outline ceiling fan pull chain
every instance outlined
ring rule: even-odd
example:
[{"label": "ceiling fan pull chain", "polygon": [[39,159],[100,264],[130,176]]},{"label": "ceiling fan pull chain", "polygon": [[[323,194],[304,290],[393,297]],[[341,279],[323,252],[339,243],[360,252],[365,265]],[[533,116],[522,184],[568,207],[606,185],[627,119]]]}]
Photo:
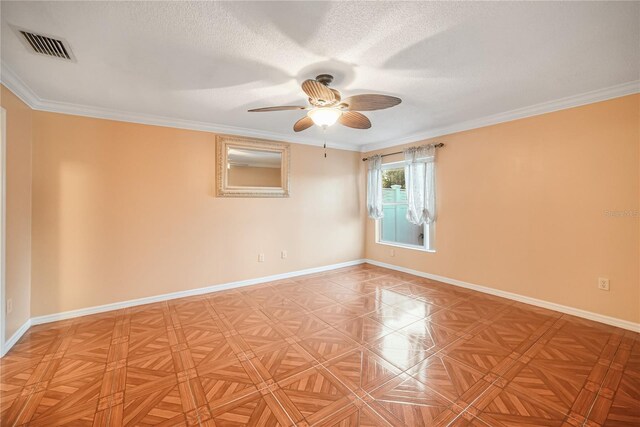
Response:
[{"label": "ceiling fan pull chain", "polygon": [[327,158],[326,147],[326,131],[327,127],[326,125],[322,127],[323,129],[323,136],[324,142],[323,146],[324,152],[324,158]]}]

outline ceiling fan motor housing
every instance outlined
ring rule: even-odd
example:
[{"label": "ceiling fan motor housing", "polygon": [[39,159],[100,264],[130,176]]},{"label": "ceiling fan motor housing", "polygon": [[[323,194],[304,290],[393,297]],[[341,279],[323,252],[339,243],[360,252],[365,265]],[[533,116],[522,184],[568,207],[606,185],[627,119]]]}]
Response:
[{"label": "ceiling fan motor housing", "polygon": [[316,81],[325,85],[325,86],[329,86],[332,82],[334,78],[332,75],[328,74],[321,74],[316,77]]},{"label": "ceiling fan motor housing", "polygon": [[397,105],[401,102],[400,98],[378,94],[363,94],[351,96],[343,100],[341,93],[337,90],[329,87],[334,77],[329,74],[320,74],[314,79],[307,79],[301,84],[302,91],[307,95],[311,108],[300,106],[284,106],[268,107],[249,110],[254,112],[263,111],[308,110],[307,115],[297,121],[294,125],[294,132],[300,132],[315,124],[324,127],[330,126],[337,122],[345,126],[357,129],[368,129],[372,126],[370,120],[358,111],[369,111],[385,109]]}]

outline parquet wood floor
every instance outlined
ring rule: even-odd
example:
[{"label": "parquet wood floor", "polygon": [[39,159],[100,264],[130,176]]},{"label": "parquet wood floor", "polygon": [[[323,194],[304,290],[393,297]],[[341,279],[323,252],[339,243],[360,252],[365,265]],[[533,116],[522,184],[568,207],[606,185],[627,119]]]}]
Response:
[{"label": "parquet wood floor", "polygon": [[0,413],[2,426],[377,426],[640,426],[640,338],[636,333],[366,264],[328,272],[239,289],[137,307],[32,327],[0,362]]}]

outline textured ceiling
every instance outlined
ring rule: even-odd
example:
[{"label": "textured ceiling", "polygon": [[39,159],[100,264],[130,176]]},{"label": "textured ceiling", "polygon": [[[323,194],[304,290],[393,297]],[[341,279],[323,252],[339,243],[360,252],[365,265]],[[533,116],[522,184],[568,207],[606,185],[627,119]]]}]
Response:
[{"label": "textured ceiling", "polygon": [[[391,2],[214,2],[1,2],[1,56],[3,61],[40,99],[129,113],[152,115],[264,131],[293,137],[292,124],[301,116],[301,112],[247,113],[248,108],[305,102],[299,83],[320,73],[335,74],[334,85],[346,95],[374,92],[402,97],[404,103],[392,109],[368,113],[374,127],[367,131],[334,126],[326,134],[331,142],[361,145],[401,139],[425,131],[637,80],[640,73],[640,3],[554,2],[445,3]],[[8,24],[65,38],[74,50],[76,64],[30,54]],[[322,138],[317,127],[305,131],[305,137]]]}]

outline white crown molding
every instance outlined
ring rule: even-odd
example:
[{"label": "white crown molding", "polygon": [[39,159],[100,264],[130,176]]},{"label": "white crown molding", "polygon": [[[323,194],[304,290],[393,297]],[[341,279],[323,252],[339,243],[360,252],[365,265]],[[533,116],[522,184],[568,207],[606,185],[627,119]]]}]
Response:
[{"label": "white crown molding", "polygon": [[633,94],[640,92],[640,79],[625,83],[568,97],[537,104],[530,106],[467,121],[448,126],[439,127],[433,129],[390,141],[366,144],[361,146],[361,152],[367,152],[421,141],[427,139],[479,128],[539,115],[580,106]]},{"label": "white crown molding", "polygon": [[[125,122],[192,130],[231,135],[265,139],[314,146],[323,146],[324,141],[299,135],[293,136],[289,134],[251,129],[198,121],[179,119],[153,115],[118,111],[96,107],[42,99],[34,92],[3,62],[0,69],[0,82],[10,90],[31,108],[35,110]],[[329,148],[360,152],[360,145],[326,142]]]},{"label": "white crown molding", "polygon": [[637,323],[584,310],[551,302],[496,289],[459,280],[420,271],[374,260],[368,259],[364,259],[366,263],[438,281],[460,287],[532,305],[552,310],[609,325],[636,332],[640,332],[640,323]]},{"label": "white crown molding", "polygon": [[40,98],[3,62],[0,62],[0,82],[32,109],[41,102]]},{"label": "white crown molding", "polygon": [[[11,69],[6,63],[2,62],[0,70],[0,82],[34,110],[44,111],[126,122],[168,127],[266,139],[315,146],[322,146],[324,142],[316,139],[297,135],[294,137],[288,134],[222,125],[218,124],[134,113],[121,112],[108,109],[42,99],[29,88]],[[329,148],[366,152],[417,142],[423,140],[484,127],[602,101],[633,94],[640,92],[640,80],[633,81],[568,97],[558,99],[475,119],[416,133],[397,139],[361,145],[340,143],[326,143]]]}]

